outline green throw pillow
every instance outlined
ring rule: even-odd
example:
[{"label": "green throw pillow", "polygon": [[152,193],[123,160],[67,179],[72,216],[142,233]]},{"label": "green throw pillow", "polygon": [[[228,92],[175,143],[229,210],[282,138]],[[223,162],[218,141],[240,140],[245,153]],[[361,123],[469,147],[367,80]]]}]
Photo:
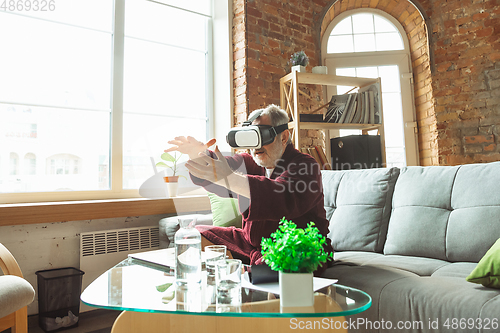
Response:
[{"label": "green throw pillow", "polygon": [[241,229],[242,223],[242,217],[239,212],[238,205],[238,200],[234,198],[224,198],[212,193],[208,192],[208,196],[210,200],[213,217],[213,225],[216,226],[225,227],[234,226]]},{"label": "green throw pillow", "polygon": [[481,284],[486,287],[496,288],[500,289],[500,239],[498,239],[490,249],[486,253],[482,259],[481,259],[476,267],[466,279],[467,281],[475,283]]}]

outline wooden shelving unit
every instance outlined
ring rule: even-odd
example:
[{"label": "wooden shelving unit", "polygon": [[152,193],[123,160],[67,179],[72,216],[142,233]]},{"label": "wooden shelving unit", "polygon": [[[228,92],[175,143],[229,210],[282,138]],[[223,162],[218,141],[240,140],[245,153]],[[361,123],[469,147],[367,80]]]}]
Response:
[{"label": "wooden shelving unit", "polygon": [[[362,88],[380,82],[380,78],[375,79],[351,77],[332,75],[309,73],[292,72],[284,76],[280,80],[280,98],[281,108],[288,112],[292,120],[289,124],[289,128],[292,129],[292,138],[296,148],[300,150],[299,141],[299,137],[300,129],[314,129],[325,130],[325,153],[329,162],[331,162],[330,138],[330,130],[351,129],[361,130],[365,134],[371,130],[378,130],[381,141],[382,162],[384,166],[386,162],[383,110],[380,106],[380,124],[335,123],[317,122],[300,122],[299,95],[304,93],[299,88],[299,84],[310,84],[326,86],[338,86],[336,85],[351,86]],[[379,92],[379,97],[381,100],[381,92]]]}]

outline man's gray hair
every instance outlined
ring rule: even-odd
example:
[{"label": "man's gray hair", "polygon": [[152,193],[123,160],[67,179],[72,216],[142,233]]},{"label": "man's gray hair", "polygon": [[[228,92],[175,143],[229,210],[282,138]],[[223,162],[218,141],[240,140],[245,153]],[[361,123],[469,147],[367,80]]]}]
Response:
[{"label": "man's gray hair", "polygon": [[261,115],[259,117],[264,115],[268,115],[270,118],[272,127],[277,126],[288,123],[289,122],[289,118],[287,113],[276,105],[272,104],[271,104],[266,107],[266,108],[254,110],[248,117],[248,119],[249,119],[257,113],[261,111],[262,111]]},{"label": "man's gray hair", "polygon": [[[264,115],[268,115],[271,121],[271,124],[273,127],[288,123],[289,121],[289,117],[286,111],[285,111],[276,105],[275,104],[271,104],[266,107],[266,108],[254,110],[248,117],[248,120],[258,112],[262,111],[262,112],[259,117]],[[290,136],[287,143],[292,143],[291,136]]]}]

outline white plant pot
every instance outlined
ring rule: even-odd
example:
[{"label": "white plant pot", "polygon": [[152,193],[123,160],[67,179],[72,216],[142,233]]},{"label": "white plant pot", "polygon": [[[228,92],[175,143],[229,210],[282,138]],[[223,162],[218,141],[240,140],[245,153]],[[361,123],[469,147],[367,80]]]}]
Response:
[{"label": "white plant pot", "polygon": [[296,72],[301,72],[305,73],[306,71],[306,67],[301,65],[296,65],[291,67],[291,71],[293,72],[298,71]]},{"label": "white plant pot", "polygon": [[314,305],[313,275],[313,273],[284,273],[280,271],[279,274],[280,300],[280,307],[305,307]]},{"label": "white plant pot", "polygon": [[316,66],[312,68],[312,73],[322,74],[326,74],[328,73],[328,69],[327,66]]},{"label": "white plant pot", "polygon": [[169,197],[176,197],[178,188],[178,182],[168,182],[166,183]]}]

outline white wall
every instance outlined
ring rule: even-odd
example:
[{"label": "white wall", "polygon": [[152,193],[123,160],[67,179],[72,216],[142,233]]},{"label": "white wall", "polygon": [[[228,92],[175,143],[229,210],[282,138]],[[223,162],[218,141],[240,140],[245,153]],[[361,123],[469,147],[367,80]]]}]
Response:
[{"label": "white wall", "polygon": [[79,237],[80,233],[125,228],[157,226],[159,220],[168,215],[156,215],[152,216],[129,217],[106,219],[77,221],[11,226],[0,226],[0,243],[6,246],[16,259],[26,279],[37,291],[35,301],[28,308],[28,314],[38,314],[38,302],[37,279],[35,272],[39,270],[52,269],[66,267],[72,267],[79,268],[80,254],[80,242]]}]

